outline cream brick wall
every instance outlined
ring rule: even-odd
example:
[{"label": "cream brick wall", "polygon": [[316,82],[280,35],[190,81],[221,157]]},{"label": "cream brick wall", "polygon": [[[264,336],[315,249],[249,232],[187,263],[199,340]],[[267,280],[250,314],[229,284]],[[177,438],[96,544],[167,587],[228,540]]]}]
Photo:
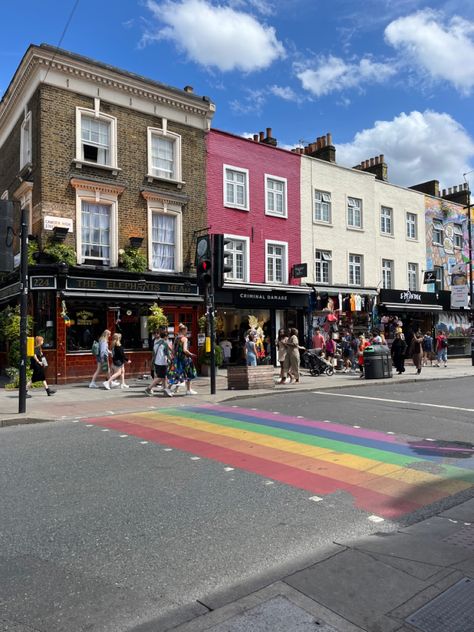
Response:
[{"label": "cream brick wall", "polygon": [[[382,286],[382,258],[394,260],[394,289],[407,289],[407,266],[409,262],[418,264],[419,278],[419,290],[423,290],[421,283],[422,272],[426,266],[424,207],[424,196],[418,192],[376,180],[374,175],[344,167],[302,155],[301,165],[302,261],[308,263],[308,282],[315,283],[314,256],[315,249],[332,251],[332,285],[348,285],[348,266],[349,254],[362,255],[364,260],[362,286],[376,288]],[[313,221],[314,189],[331,193],[332,211],[331,225]],[[363,228],[359,230],[347,228],[347,197],[354,197],[362,200]],[[380,229],[380,210],[382,205],[393,208],[393,236],[382,235]],[[406,212],[417,214],[417,240],[406,239]]]}]

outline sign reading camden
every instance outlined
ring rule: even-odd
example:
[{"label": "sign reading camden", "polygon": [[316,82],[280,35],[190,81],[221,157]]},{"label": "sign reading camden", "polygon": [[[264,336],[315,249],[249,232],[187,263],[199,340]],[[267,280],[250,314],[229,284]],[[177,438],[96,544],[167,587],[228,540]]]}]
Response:
[{"label": "sign reading camden", "polygon": [[186,283],[165,283],[152,281],[148,281],[144,279],[138,280],[129,280],[90,278],[69,277],[66,282],[66,289],[109,292],[136,292],[154,294],[198,294],[198,290],[197,285]]},{"label": "sign reading camden", "polygon": [[414,303],[416,302],[421,303],[421,294],[419,293],[413,293],[409,290],[402,292],[400,292],[400,299],[406,303]]}]

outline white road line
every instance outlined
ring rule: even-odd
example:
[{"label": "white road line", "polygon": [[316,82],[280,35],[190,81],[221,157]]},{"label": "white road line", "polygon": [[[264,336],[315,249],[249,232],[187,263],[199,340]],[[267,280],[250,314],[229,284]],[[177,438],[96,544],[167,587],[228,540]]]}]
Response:
[{"label": "white road line", "polygon": [[118,436],[121,438],[127,438],[128,436],[127,434],[123,434]]},{"label": "white road line", "polygon": [[387,434],[390,435],[394,435],[395,433],[391,431],[388,431]]},{"label": "white road line", "polygon": [[140,441],[140,444],[145,445],[149,443],[148,441]]},{"label": "white road line", "polygon": [[467,408],[445,405],[440,405],[428,403],[418,402],[414,402],[406,400],[399,400],[373,397],[356,395],[345,394],[330,392],[316,391],[312,394],[320,394],[333,396],[338,397],[354,398],[359,399],[378,401],[391,403],[406,404],[437,408],[446,409],[469,412],[474,412],[474,408]]},{"label": "white road line", "polygon": [[86,427],[89,428],[93,427],[95,425],[91,424],[86,424]]},{"label": "white road line", "polygon": [[368,517],[368,521],[369,520],[375,523],[379,523],[384,521],[384,518],[374,515],[372,515]]},{"label": "white road line", "polygon": [[101,429],[102,432],[109,432],[110,430],[106,428]]},{"label": "white road line", "polygon": [[198,460],[202,459],[201,458],[197,456],[194,456],[190,458],[190,460],[194,460],[194,461]]},{"label": "white road line", "polygon": [[358,425],[353,425],[353,428],[358,429],[362,428]]},{"label": "white road line", "polygon": [[234,471],[234,468],[230,467],[225,467],[224,470],[226,472]]},{"label": "white road line", "polygon": [[316,502],[319,502],[323,500],[323,498],[318,496],[313,496],[308,498],[310,499],[309,500]]},{"label": "white road line", "polygon": [[167,451],[168,452],[172,451],[172,448],[164,448],[163,451]]},{"label": "white road line", "polygon": [[265,483],[263,484],[268,485],[273,485],[274,483],[274,481],[267,480],[263,482]]}]

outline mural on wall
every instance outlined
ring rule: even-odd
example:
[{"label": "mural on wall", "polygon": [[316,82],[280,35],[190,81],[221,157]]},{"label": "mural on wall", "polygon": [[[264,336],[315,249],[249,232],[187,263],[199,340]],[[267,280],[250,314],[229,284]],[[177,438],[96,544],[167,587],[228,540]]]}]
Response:
[{"label": "mural on wall", "polygon": [[[465,209],[460,205],[441,199],[425,196],[426,245],[427,257],[427,269],[432,270],[436,267],[443,267],[444,275],[444,289],[449,290],[451,286],[451,275],[456,266],[469,263],[469,242],[468,221]],[[429,291],[435,291],[434,283],[427,286]]]}]

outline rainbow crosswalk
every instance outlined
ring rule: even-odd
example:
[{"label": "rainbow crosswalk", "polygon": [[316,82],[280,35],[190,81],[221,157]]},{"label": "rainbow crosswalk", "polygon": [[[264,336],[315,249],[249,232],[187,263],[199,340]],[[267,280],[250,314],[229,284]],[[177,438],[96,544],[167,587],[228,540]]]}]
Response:
[{"label": "rainbow crosswalk", "polygon": [[90,419],[86,422],[112,429],[226,464],[323,496],[343,489],[352,496],[357,507],[382,517],[394,519],[474,486],[474,457],[459,458],[455,448],[444,448],[415,439],[402,440],[392,435],[362,428],[237,407],[204,405],[200,406],[188,406]]}]

